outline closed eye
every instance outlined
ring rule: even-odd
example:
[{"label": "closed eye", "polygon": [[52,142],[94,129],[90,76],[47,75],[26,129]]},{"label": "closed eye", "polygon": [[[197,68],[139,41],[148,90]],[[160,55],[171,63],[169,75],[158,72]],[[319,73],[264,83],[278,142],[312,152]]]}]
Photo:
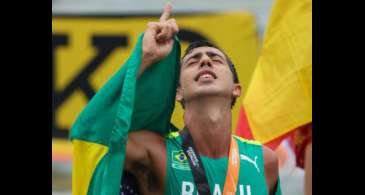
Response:
[{"label": "closed eye", "polygon": [[197,64],[198,60],[194,59],[190,60],[189,59],[189,63],[188,61],[187,66],[191,66],[192,65]]},{"label": "closed eye", "polygon": [[215,57],[213,58],[212,59],[213,62],[221,63],[222,65],[223,61],[218,57]]},{"label": "closed eye", "polygon": [[197,63],[202,56],[202,53],[200,52],[198,53],[197,53],[187,59],[186,62],[187,65],[185,66],[190,66]]},{"label": "closed eye", "polygon": [[213,62],[223,63],[224,62],[222,56],[218,55],[217,53],[211,52],[207,52],[208,56],[210,57]]}]

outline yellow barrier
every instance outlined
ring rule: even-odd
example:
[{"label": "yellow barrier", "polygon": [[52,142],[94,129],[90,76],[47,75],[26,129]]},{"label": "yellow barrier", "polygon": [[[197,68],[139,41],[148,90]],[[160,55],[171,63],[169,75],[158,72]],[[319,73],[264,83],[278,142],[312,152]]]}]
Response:
[{"label": "yellow barrier", "polygon": [[[157,21],[159,17],[135,17],[53,17],[52,22],[53,57],[53,93],[54,97],[53,114],[53,138],[67,138],[69,129],[78,115],[98,89],[117,71],[129,55],[137,40],[138,35],[145,30],[148,21]],[[182,52],[190,42],[200,39],[206,39],[223,49],[235,64],[244,93],[253,72],[258,54],[258,37],[254,18],[251,14],[244,12],[195,15],[182,15],[174,17],[177,21],[180,31],[178,35],[182,42]],[[64,159],[63,154],[71,154],[62,150],[62,146],[66,150],[70,150],[69,142],[53,141],[53,152],[55,156]],[[182,114],[184,109],[177,103],[173,116],[173,121],[180,129],[183,125]],[[233,110],[232,129],[235,129],[239,108],[239,104],[242,100],[243,95],[237,100],[237,104]]]}]

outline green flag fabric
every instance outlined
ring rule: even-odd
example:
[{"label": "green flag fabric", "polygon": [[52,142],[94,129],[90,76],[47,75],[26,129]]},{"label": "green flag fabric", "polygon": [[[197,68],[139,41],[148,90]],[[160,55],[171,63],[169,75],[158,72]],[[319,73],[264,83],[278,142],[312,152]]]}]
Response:
[{"label": "green flag fabric", "polygon": [[175,36],[173,49],[168,56],[150,67],[137,79],[137,75],[141,61],[142,51],[142,44],[143,34],[141,34],[135,47],[129,58],[120,69],[95,95],[90,101],[78,117],[71,130],[71,140],[73,144],[72,189],[73,195],[115,195],[119,194],[120,185],[124,163],[126,146],[128,136],[128,132],[143,129],[148,129],[163,134],[169,132],[171,128],[170,120],[174,109],[175,97],[179,76],[180,45],[179,40]]}]

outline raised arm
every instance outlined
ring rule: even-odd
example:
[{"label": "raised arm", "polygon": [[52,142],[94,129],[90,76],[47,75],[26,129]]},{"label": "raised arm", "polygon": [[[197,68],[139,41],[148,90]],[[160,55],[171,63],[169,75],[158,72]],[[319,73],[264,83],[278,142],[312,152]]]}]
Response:
[{"label": "raised arm", "polygon": [[[166,3],[164,10],[158,22],[149,22],[145,31],[142,43],[142,62],[138,73],[138,77],[150,66],[165,58],[172,50],[174,42],[174,35],[178,32],[178,28],[175,19],[170,18],[172,7],[170,3]],[[164,156],[164,144],[163,137],[157,133],[146,130],[138,130],[134,132],[130,133],[129,132],[126,150],[126,154],[125,169],[130,171],[141,170],[144,168],[150,168],[153,160],[152,156]],[[139,166],[137,170],[135,166]]]},{"label": "raised arm", "polygon": [[170,3],[167,3],[164,8],[164,10],[158,22],[149,22],[145,31],[142,44],[142,62],[138,73],[138,77],[144,72],[146,68],[167,56],[171,52],[173,45],[173,38],[176,33],[178,33],[178,27],[174,18],[170,18],[172,7]]}]

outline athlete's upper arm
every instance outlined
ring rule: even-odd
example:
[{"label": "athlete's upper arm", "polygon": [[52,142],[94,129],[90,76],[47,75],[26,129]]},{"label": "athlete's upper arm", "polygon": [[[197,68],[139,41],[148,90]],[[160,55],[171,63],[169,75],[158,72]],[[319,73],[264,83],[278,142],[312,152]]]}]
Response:
[{"label": "athlete's upper arm", "polygon": [[126,150],[126,156],[125,165],[124,169],[132,171],[136,168],[132,166],[138,165],[141,166],[149,167],[151,163],[151,155],[150,150],[156,147],[155,145],[158,145],[163,140],[162,136],[158,134],[151,131],[145,130],[139,130],[141,131],[136,131],[128,134],[128,138]]},{"label": "athlete's upper arm", "polygon": [[278,164],[278,159],[276,153],[269,148],[265,146],[263,146],[264,161],[265,169],[265,173],[266,181],[269,192],[269,194],[274,194],[276,189],[276,185],[278,180],[279,175]]}]

